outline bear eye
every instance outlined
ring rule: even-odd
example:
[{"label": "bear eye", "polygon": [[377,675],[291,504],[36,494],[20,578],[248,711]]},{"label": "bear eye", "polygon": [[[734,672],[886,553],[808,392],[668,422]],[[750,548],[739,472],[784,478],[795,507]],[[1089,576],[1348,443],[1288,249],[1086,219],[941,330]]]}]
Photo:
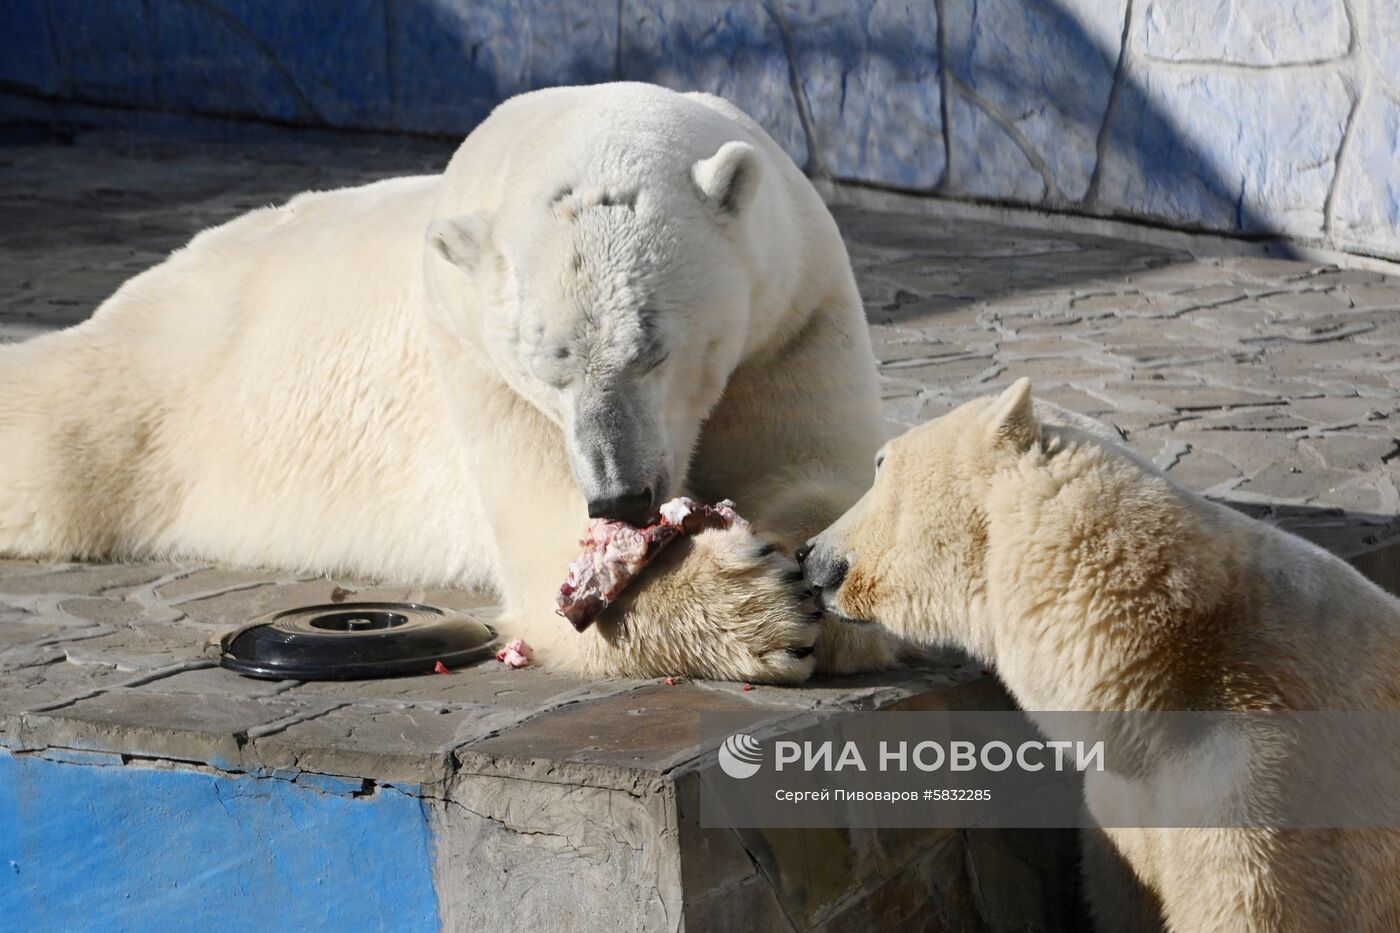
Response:
[{"label": "bear eye", "polygon": [[669,359],[670,353],[669,351],[662,352],[646,365],[643,371],[644,376],[654,371]]},{"label": "bear eye", "polygon": [[875,468],[877,475],[885,460],[885,454],[881,452],[877,454],[875,461]]}]

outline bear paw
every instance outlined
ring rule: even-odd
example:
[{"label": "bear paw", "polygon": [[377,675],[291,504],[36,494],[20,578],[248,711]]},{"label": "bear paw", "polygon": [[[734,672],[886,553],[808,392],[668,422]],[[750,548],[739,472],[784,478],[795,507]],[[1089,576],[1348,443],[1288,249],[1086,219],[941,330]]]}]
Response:
[{"label": "bear paw", "polygon": [[594,667],[616,675],[645,677],[683,675],[712,679],[788,684],[804,681],[813,671],[822,614],[816,610],[796,563],[775,546],[742,527],[707,531],[672,546],[625,595],[598,619],[599,654]]}]

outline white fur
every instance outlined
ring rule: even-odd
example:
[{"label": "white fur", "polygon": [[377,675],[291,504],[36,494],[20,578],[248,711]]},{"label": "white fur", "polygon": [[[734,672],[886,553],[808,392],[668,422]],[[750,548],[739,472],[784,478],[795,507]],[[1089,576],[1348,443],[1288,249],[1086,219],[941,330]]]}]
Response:
[{"label": "white fur", "polygon": [[[836,581],[821,598],[842,615],[878,622],[916,642],[957,645],[992,665],[1023,708],[1034,711],[1194,710],[1395,710],[1400,707],[1400,603],[1337,558],[1302,540],[1187,492],[1104,437],[1038,421],[1025,379],[997,398],[974,401],[885,445],[876,482],[859,503],[816,539],[805,566],[811,581]],[[1140,829],[1114,828],[1089,837],[1085,854],[1091,898],[1101,929],[1148,930],[1154,904],[1175,931],[1400,930],[1400,830]],[[1085,787],[1089,812],[1107,826],[1114,811],[1140,815],[1188,801],[1212,814],[1264,799],[1271,781],[1287,779],[1278,761],[1243,769],[1241,755],[1265,749],[1232,736],[1227,743],[1210,737],[1182,750],[1177,766],[1127,780],[1116,774],[1090,775]],[[1128,896],[1140,883],[1145,902]]]},{"label": "white fur", "polygon": [[[748,533],[703,534],[581,637],[553,613],[552,598],[587,520],[583,496],[647,477],[705,500],[732,497],[765,537],[789,548],[836,516],[857,497],[880,426],[876,376],[861,306],[838,230],[810,184],[754,122],[724,101],[636,84],[545,90],[509,100],[464,141],[445,173],[301,196],[202,233],[160,265],[126,283],[83,325],[0,351],[0,552],[34,557],[131,557],[176,553],[222,561],[498,589],[507,603],[505,627],[535,643],[549,661],[601,673],[684,674],[780,681],[802,680],[814,664],[788,652],[811,645],[817,633],[789,558]],[[889,662],[889,640],[838,632],[817,653],[828,668],[864,667]]]}]

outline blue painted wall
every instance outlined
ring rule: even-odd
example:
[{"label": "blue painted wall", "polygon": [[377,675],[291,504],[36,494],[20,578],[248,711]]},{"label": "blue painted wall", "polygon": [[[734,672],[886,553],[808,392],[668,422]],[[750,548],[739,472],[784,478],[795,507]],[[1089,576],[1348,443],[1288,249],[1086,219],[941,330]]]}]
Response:
[{"label": "blue painted wall", "polygon": [[265,930],[307,929],[416,931],[438,929],[437,903],[432,881],[432,839],[423,801],[388,788],[357,797],[348,786],[311,787],[285,780],[138,767],[108,756],[81,756],[71,762],[0,752],[0,927],[18,930]]},{"label": "blue painted wall", "polygon": [[28,0],[5,0],[0,5],[0,120],[5,98],[280,121],[300,125],[463,135],[505,97],[541,86],[632,79],[721,93],[749,111],[810,171],[844,180],[931,194],[1252,236],[1278,236],[1400,260],[1400,4],[1389,0],[945,0]]}]

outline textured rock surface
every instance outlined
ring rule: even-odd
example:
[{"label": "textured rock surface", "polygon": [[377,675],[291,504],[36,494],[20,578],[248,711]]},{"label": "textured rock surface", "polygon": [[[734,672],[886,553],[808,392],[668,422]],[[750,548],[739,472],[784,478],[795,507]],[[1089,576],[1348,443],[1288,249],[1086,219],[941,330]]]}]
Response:
[{"label": "textured rock surface", "polygon": [[761,123],[801,166],[807,163],[808,144],[793,91],[781,20],[774,11],[756,0],[744,0],[731,4],[691,3],[684,0],[622,0],[620,79],[648,81],[685,91],[706,91],[730,99]]},{"label": "textured rock surface", "polygon": [[1372,244],[1390,241],[1400,237],[1400,175],[1395,168],[1400,165],[1400,98],[1374,86],[1356,113],[1352,141],[1341,166],[1332,213],[1333,234],[1338,243],[1350,249],[1365,250]]},{"label": "textured rock surface", "polygon": [[[946,5],[950,76],[963,97],[984,102],[979,109],[989,109],[1011,126],[1034,154],[1030,161],[1043,164],[1050,188],[1040,196],[1055,202],[1080,200],[1087,190],[1096,160],[1096,139],[1108,105],[1127,0],[1068,0],[1062,3],[1027,4],[1018,0],[969,0]],[[975,122],[960,122],[955,114],[950,135],[957,183],[977,193],[1025,201],[1014,167],[998,161],[978,164],[974,171],[964,171],[964,162],[977,160],[982,136]],[[1004,179],[1011,184],[1001,193],[994,189]]]},{"label": "textured rock surface", "polygon": [[392,118],[356,124],[432,133],[459,132],[476,124],[501,100],[532,89],[558,84],[582,84],[613,79],[618,59],[617,8],[600,4],[511,0],[484,3],[473,0],[433,0],[429,2],[396,2],[384,4],[384,30],[376,28],[372,19],[365,29],[374,42],[383,44],[387,33],[389,60],[394,63],[393,80],[380,86],[380,94],[391,93]]},{"label": "textured rock surface", "polygon": [[1365,11],[1367,28],[1358,36],[1359,43],[1375,63],[1378,77],[1388,85],[1391,94],[1400,94],[1400,40],[1400,6],[1388,0],[1364,0],[1360,5]]},{"label": "textured rock surface", "polygon": [[917,0],[890,3],[883,0],[785,0],[783,7],[795,54],[794,63],[816,138],[821,141],[821,169],[840,177],[911,188],[931,188],[941,180],[946,162],[942,123],[936,4]]},{"label": "textured rock surface", "polygon": [[1140,49],[1151,57],[1174,61],[1216,62],[1256,66],[1275,66],[1324,61],[1345,55],[1350,41],[1350,25],[1343,0],[1230,0],[1151,0],[1143,5],[1144,28],[1140,36]]},{"label": "textured rock surface", "polygon": [[1021,132],[1005,119],[988,103],[965,89],[950,91],[949,100],[950,123],[957,131],[951,138],[950,157],[956,180],[948,182],[950,187],[975,197],[1019,203],[1042,203],[1053,182],[1048,169]]},{"label": "textured rock surface", "polygon": [[129,123],[131,112],[82,109],[78,104],[461,136],[507,96],[545,85],[633,79],[725,95],[753,114],[808,171],[848,182],[1240,234],[1280,237],[1400,260],[1400,170],[1391,111],[1400,99],[1400,6],[1388,0],[1000,0],[736,0],[726,3],[632,0],[603,4],[540,0],[307,0],[290,6],[238,0],[154,3],[121,0],[95,5],[69,0],[14,0],[0,10],[0,119]]},{"label": "textured rock surface", "polygon": [[1177,226],[1256,233],[1282,233],[1316,241],[1323,235],[1324,210],[1352,101],[1340,76],[1311,73],[1290,78],[1271,73],[1159,72],[1147,70],[1123,90],[1105,150],[1097,208],[1109,213],[1149,216]]},{"label": "textured rock surface", "polygon": [[[756,723],[781,722],[815,708],[910,708],[955,702],[995,708],[1007,700],[977,668],[950,658],[895,673],[818,681],[793,690],[708,683],[585,682],[557,673],[487,663],[459,673],[345,684],[250,681],[214,667],[201,648],[207,637],[272,609],[336,598],[420,600],[486,614],[491,608],[475,594],[225,568],[181,560],[113,565],[0,561],[0,742],[15,758],[97,756],[115,767],[159,765],[335,788],[342,794],[414,794],[435,825],[440,916],[465,927],[529,928],[581,919],[626,929],[674,925],[682,915],[693,928],[1075,929],[1073,834],[930,831],[719,831],[699,826],[693,765],[700,756],[697,711],[741,711]],[[1400,278],[1277,259],[1197,259],[1180,252],[1084,237],[870,211],[838,210],[874,333],[891,431],[1030,375],[1042,397],[1115,425],[1132,445],[1185,485],[1306,535],[1399,590]],[[240,142],[166,140],[97,133],[0,148],[0,295],[0,339],[22,338],[80,321],[115,287],[203,228],[308,187],[330,187],[441,167],[449,145],[264,131]]]}]

